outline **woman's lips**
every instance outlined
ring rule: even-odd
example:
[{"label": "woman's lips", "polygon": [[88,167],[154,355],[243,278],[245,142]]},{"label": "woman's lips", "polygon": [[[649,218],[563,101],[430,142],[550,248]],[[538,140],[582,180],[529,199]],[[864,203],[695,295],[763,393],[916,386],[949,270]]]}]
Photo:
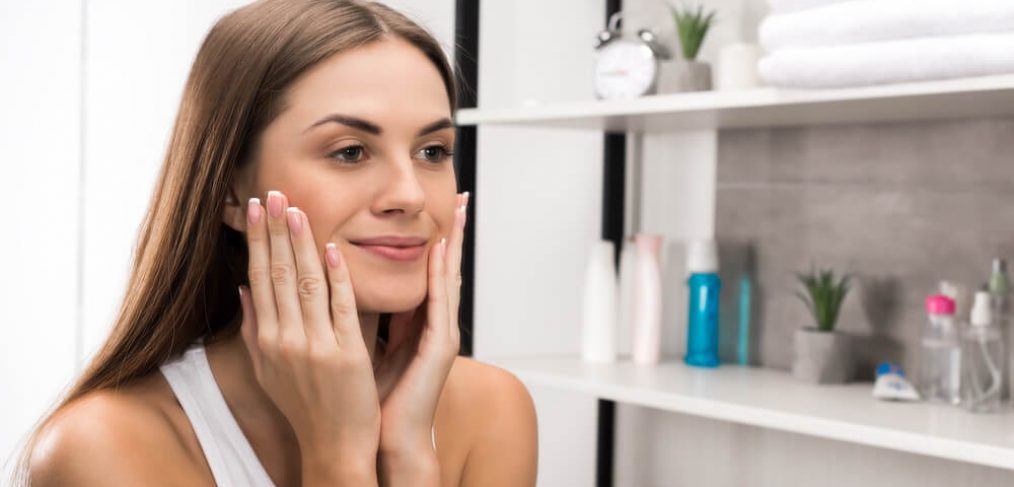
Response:
[{"label": "woman's lips", "polygon": [[424,254],[425,250],[425,245],[412,246],[408,247],[398,247],[377,245],[352,244],[374,254],[383,257],[396,261],[407,262],[416,260]]}]

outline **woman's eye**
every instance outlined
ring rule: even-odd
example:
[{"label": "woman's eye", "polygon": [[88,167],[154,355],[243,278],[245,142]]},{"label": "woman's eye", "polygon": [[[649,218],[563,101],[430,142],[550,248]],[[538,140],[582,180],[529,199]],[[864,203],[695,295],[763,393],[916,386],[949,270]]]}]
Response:
[{"label": "woman's eye", "polygon": [[431,145],[422,149],[422,153],[428,151],[426,159],[432,162],[437,163],[443,162],[446,159],[453,155],[453,152],[448,150],[447,148],[442,145]]},{"label": "woman's eye", "polygon": [[330,158],[338,160],[342,162],[354,163],[359,161],[357,155],[361,154],[363,146],[359,145],[353,145],[355,146],[350,146],[339,149],[329,155]]}]

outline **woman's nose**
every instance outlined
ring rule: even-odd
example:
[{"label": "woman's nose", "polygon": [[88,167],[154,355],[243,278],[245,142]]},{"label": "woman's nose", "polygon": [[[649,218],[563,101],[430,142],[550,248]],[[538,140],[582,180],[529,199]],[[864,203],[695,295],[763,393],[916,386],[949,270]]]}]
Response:
[{"label": "woman's nose", "polygon": [[399,211],[409,214],[417,213],[422,210],[425,199],[425,195],[413,162],[398,161],[397,165],[392,163],[389,173],[384,179],[382,195],[380,202],[380,209],[384,212]]}]

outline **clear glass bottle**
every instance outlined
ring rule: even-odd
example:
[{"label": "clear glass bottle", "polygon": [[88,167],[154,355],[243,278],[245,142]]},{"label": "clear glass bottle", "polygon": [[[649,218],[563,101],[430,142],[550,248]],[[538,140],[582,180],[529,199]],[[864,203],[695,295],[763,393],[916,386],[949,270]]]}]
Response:
[{"label": "clear glass bottle", "polygon": [[[988,283],[988,289],[990,294],[993,324],[999,329],[1005,349],[1010,351],[1012,335],[1010,329],[1011,293],[1010,277],[1007,269],[1007,262],[1001,258],[995,258],[992,263],[992,271]],[[1002,368],[1006,377],[1001,396],[1002,400],[1008,400],[1014,387],[1010,380],[1014,375],[1014,363],[1009,355],[1004,357]]]},{"label": "clear glass bottle", "polygon": [[960,403],[961,361],[960,334],[954,318],[955,308],[955,300],[943,295],[930,295],[926,301],[928,319],[922,335],[918,387],[923,398],[931,402],[942,402],[956,405]]},{"label": "clear glass bottle", "polygon": [[1000,409],[1002,388],[1004,384],[1004,369],[1005,345],[1002,332],[993,319],[990,292],[980,291],[976,293],[971,315],[971,323],[965,334],[962,351],[962,402],[967,409],[973,412],[995,412]]}]

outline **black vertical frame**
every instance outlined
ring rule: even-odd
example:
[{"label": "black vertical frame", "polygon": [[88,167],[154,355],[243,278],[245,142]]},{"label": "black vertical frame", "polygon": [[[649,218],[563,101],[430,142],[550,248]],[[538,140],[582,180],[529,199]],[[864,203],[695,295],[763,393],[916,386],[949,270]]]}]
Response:
[{"label": "black vertical frame", "polygon": [[[476,224],[474,216],[480,195],[475,194],[476,180],[476,142],[477,126],[457,127],[454,162],[458,181],[458,192],[469,191],[470,197],[466,219],[468,223],[465,229],[462,254],[462,281],[459,308],[459,323],[461,342],[460,355],[469,357],[473,356],[474,305],[474,248]],[[477,108],[479,45],[479,0],[456,0],[455,23],[454,61],[457,78],[458,108]]]},{"label": "black vertical frame", "polygon": [[[624,237],[626,150],[626,133],[605,132],[603,136],[604,141],[603,152],[602,239],[614,242],[614,263],[618,268]],[[615,401],[599,398],[598,405],[596,463],[596,487],[612,487],[614,482],[615,408]],[[622,10],[622,0],[606,0],[605,25],[608,25],[610,16]],[[618,28],[623,26],[621,17]]]}]

